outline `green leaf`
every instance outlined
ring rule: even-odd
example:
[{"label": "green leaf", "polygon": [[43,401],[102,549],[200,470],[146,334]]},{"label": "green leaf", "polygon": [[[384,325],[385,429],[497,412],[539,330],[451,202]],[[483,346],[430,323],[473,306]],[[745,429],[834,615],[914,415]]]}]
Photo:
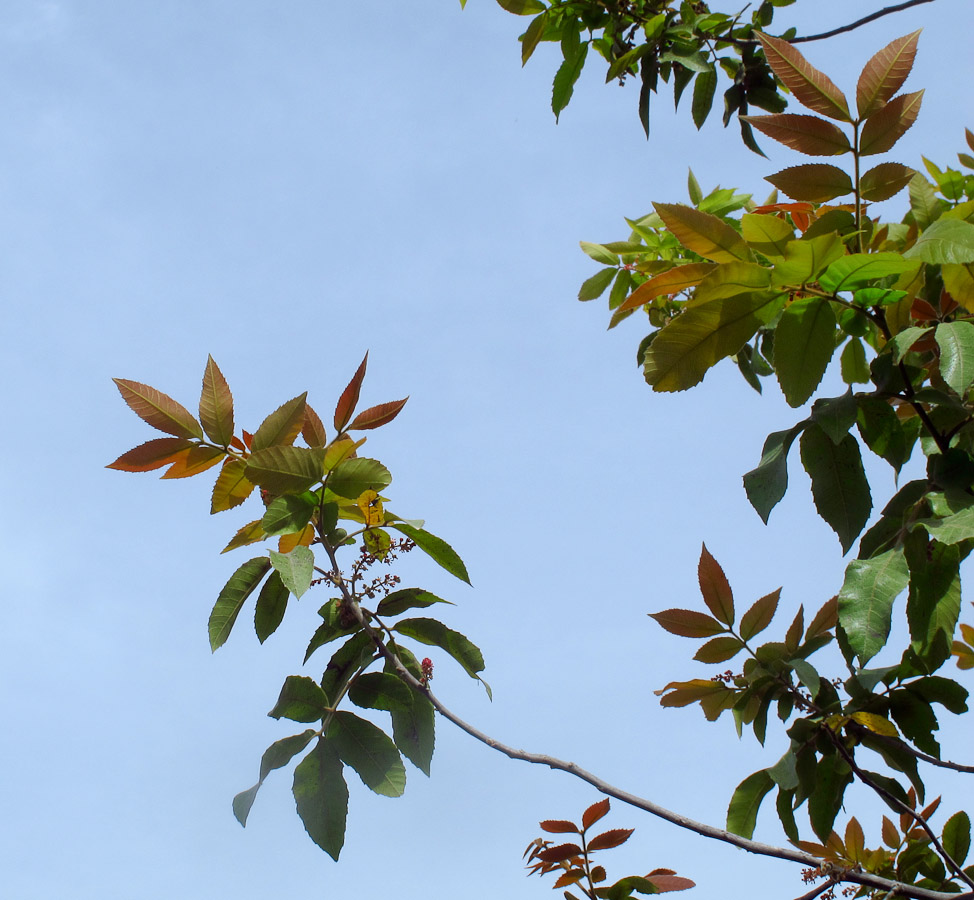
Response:
[{"label": "green leaf", "polygon": [[860,434],[870,450],[888,462],[898,473],[905,462],[912,445],[908,445],[906,434],[898,416],[888,401],[874,395],[866,395],[858,398],[857,422]]},{"label": "green leaf", "polygon": [[965,397],[974,381],[974,325],[963,320],[937,324],[935,338],[940,350],[940,369],[942,377],[951,389],[961,397]]},{"label": "green leaf", "polygon": [[338,711],[332,720],[328,733],[328,741],[337,753],[342,762],[354,769],[365,785],[378,794],[391,797],[401,796],[405,789],[406,775],[402,761],[393,741],[380,729],[372,723],[350,712]]},{"label": "green leaf", "polygon": [[287,676],[276,704],[267,715],[276,719],[284,718],[303,723],[319,721],[328,713],[330,704],[322,688],[312,679],[306,676]]},{"label": "green leaf", "polygon": [[780,790],[788,791],[798,787],[799,781],[796,769],[796,758],[794,753],[790,748],[779,760],[775,765],[766,770]]},{"label": "green leaf", "polygon": [[753,836],[758,811],[765,796],[774,786],[774,781],[767,770],[760,770],[745,778],[735,790],[729,805],[727,817],[727,830],[733,833],[749,839]]},{"label": "green leaf", "polygon": [[948,545],[928,541],[922,532],[916,532],[906,541],[905,550],[910,570],[910,579],[907,612],[913,652],[932,669],[937,668],[949,659],[951,644],[961,607],[960,551],[957,545]]},{"label": "green leaf", "polygon": [[406,588],[393,592],[381,600],[376,610],[378,616],[395,616],[414,608],[425,608],[438,603],[446,603],[450,605],[455,605],[448,601],[444,600],[422,589],[416,588]]},{"label": "green leaf", "polygon": [[351,458],[339,463],[329,474],[327,485],[338,496],[354,500],[367,490],[380,492],[391,483],[392,477],[388,469],[378,461],[370,458]]},{"label": "green leaf", "polygon": [[309,499],[310,495],[287,495],[274,499],[269,505],[260,523],[267,537],[285,534],[301,532],[310,521],[315,508],[315,500]]},{"label": "green leaf", "polygon": [[736,656],[745,646],[738,638],[731,636],[722,636],[713,638],[700,647],[693,658],[698,661],[712,664],[726,661]]},{"label": "green leaf", "polygon": [[870,372],[865,353],[865,349],[861,340],[854,338],[847,342],[840,357],[840,369],[843,382],[850,385],[855,384],[867,384],[870,380]]},{"label": "green leaf", "polygon": [[887,276],[916,271],[918,267],[916,263],[906,259],[902,255],[890,252],[862,253],[845,255],[831,263],[819,280],[822,287],[829,292],[851,291],[863,287],[876,280]]},{"label": "green leaf", "polygon": [[253,454],[271,447],[281,447],[291,445],[299,433],[304,423],[307,391],[282,405],[265,419],[253,435],[250,448]]},{"label": "green leaf", "polygon": [[894,364],[899,364],[917,341],[930,331],[930,327],[910,326],[897,333],[889,342],[892,354],[892,359]]},{"label": "green leaf", "polygon": [[839,538],[844,553],[848,551],[868,519],[872,506],[869,485],[864,473],[858,443],[850,434],[835,445],[822,428],[813,423],[807,426],[800,440],[802,462],[811,479],[814,502],[819,514],[836,533]]},{"label": "green leaf", "polygon": [[852,774],[850,768],[842,758],[835,754],[822,757],[816,769],[814,789],[809,799],[809,817],[813,830],[820,840],[826,841],[832,832],[835,819],[841,806],[845,790],[852,780]]},{"label": "green leaf", "polygon": [[468,573],[463,562],[450,545],[438,537],[425,530],[407,524],[403,522],[394,522],[389,525],[406,536],[443,568],[448,572],[466,583],[470,584]]},{"label": "green leaf", "polygon": [[[411,707],[407,710],[390,709],[393,726],[393,738],[400,751],[407,759],[428,776],[435,743],[435,713],[431,702],[424,696],[411,690]],[[419,663],[410,651],[403,647],[396,645],[393,649],[397,656],[417,679],[421,674]],[[387,659],[384,672],[392,675],[395,670],[391,662]]]},{"label": "green leaf", "polygon": [[273,550],[269,551],[270,561],[279,574],[284,584],[290,592],[299,598],[309,589],[314,569],[314,554],[308,547],[299,545],[287,553],[280,553]]},{"label": "green leaf", "polygon": [[937,219],[945,206],[944,201],[937,198],[932,185],[918,172],[911,180],[908,186],[912,213],[915,222],[921,230],[926,228]]},{"label": "green leaf", "polygon": [[255,629],[260,643],[264,642],[279,626],[284,616],[290,591],[284,584],[279,571],[274,571],[264,584],[258,596],[255,614]]},{"label": "green leaf", "polygon": [[764,256],[773,258],[784,256],[786,245],[794,239],[794,229],[788,222],[773,215],[746,213],[741,218],[742,235],[749,247]]},{"label": "green leaf", "polygon": [[619,270],[614,265],[601,270],[589,278],[584,282],[579,290],[578,297],[579,301],[588,301],[596,299],[601,296],[611,283]]},{"label": "green leaf", "polygon": [[574,87],[584,66],[588,50],[588,44],[583,42],[575,52],[565,58],[556,73],[553,85],[551,106],[557,121],[561,113],[568,104],[572,96]]},{"label": "green leaf", "polygon": [[213,442],[222,447],[228,446],[234,432],[233,399],[227,382],[211,355],[208,359],[204,374],[199,409],[201,423],[206,434]]},{"label": "green leaf", "polygon": [[787,286],[798,287],[815,280],[833,261],[844,256],[847,252],[839,234],[829,233],[814,237],[788,241],[784,249],[784,261],[776,262],[772,275],[772,284],[781,287]]},{"label": "green leaf", "polygon": [[851,428],[856,423],[857,411],[857,402],[850,389],[844,395],[834,398],[824,398],[815,401],[812,408],[812,419],[830,438],[836,444],[840,443]]},{"label": "green leaf", "polygon": [[211,650],[214,651],[224,644],[245,601],[264,577],[272,564],[266,557],[258,557],[247,561],[236,570],[221,591],[209,617],[208,630]]},{"label": "green leaf", "polygon": [[974,508],[960,509],[957,513],[940,518],[921,519],[916,524],[923,527],[931,537],[943,544],[952,545],[974,538]]},{"label": "green leaf", "polygon": [[839,622],[847,637],[850,646],[863,666],[885,646],[889,635],[893,601],[909,584],[909,568],[902,547],[896,547],[870,559],[851,561],[846,570],[843,584],[839,594]]},{"label": "green leaf", "polygon": [[603,245],[586,241],[580,241],[579,244],[583,252],[595,261],[607,266],[618,267],[620,263],[618,254],[612,252]]},{"label": "green leaf", "polygon": [[805,298],[793,302],[785,308],[775,332],[776,361],[775,370],[787,403],[793,407],[801,406],[809,399],[819,385],[835,349],[835,335],[836,320],[828,301],[820,298]]},{"label": "green leaf", "polygon": [[538,0],[497,0],[499,6],[508,12],[517,15],[531,15],[542,12],[547,8]]},{"label": "green leaf", "polygon": [[912,247],[902,255],[906,258],[936,264],[958,263],[962,264],[974,262],[974,224],[967,221],[945,217],[939,219],[925,229]]},{"label": "green leaf", "polygon": [[946,852],[958,865],[962,865],[966,859],[970,849],[971,839],[971,826],[968,814],[963,811],[959,811],[949,818],[944,826],[942,843]]},{"label": "green leaf", "polygon": [[712,107],[717,83],[717,75],[715,70],[712,66],[705,71],[698,74],[694,84],[693,97],[691,109],[693,121],[698,130],[702,127],[708,116]]},{"label": "green leaf", "polygon": [[520,39],[522,44],[521,55],[523,67],[533,54],[543,37],[548,24],[548,18],[547,11],[535,17],[528,26],[525,32]]},{"label": "green leaf", "polygon": [[351,683],[348,693],[349,699],[357,706],[370,709],[378,709],[391,712],[395,710],[409,710],[412,705],[412,690],[394,674],[373,672],[361,675]]},{"label": "green leaf", "polygon": [[270,746],[262,755],[259,780],[253,787],[236,795],[233,801],[233,813],[242,826],[245,826],[257,792],[270,772],[284,766],[298,753],[302,751],[316,734],[315,729],[308,729],[302,733],[279,740]]},{"label": "green leaf", "polygon": [[392,628],[397,632],[427,645],[438,646],[454,658],[470,677],[480,681],[478,673],[484,670],[485,666],[481,651],[463,635],[450,629],[437,620],[426,618],[411,618],[398,621]]},{"label": "green leaf", "polygon": [[654,203],[654,208],[667,227],[682,245],[703,257],[719,263],[749,260],[750,255],[746,242],[736,230],[718,217],[682,204]]},{"label": "green leaf", "polygon": [[297,765],[294,775],[293,791],[299,815],[307,832],[314,842],[337,861],[344,842],[348,800],[348,792],[342,771],[342,763],[336,752],[325,739],[320,739],[313,750]]},{"label": "green leaf", "polygon": [[783,497],[787,488],[787,454],[794,440],[809,423],[802,422],[790,429],[773,433],[766,439],[762,452],[761,461],[757,467],[744,475],[743,479],[746,493],[749,501],[766,524],[771,511]]},{"label": "green leaf", "polygon": [[375,643],[367,632],[363,630],[352,635],[332,656],[321,678],[321,688],[334,706],[338,703],[343,689],[349,681],[359,670],[372,662],[377,652]]},{"label": "green leaf", "polygon": [[774,317],[785,301],[782,296],[757,293],[734,296],[689,308],[663,328],[645,353],[644,371],[647,382],[658,392],[669,392],[686,390],[700,382],[708,370],[721,359],[736,354],[755,332]]},{"label": "green leaf", "polygon": [[695,307],[712,301],[765,289],[771,284],[771,272],[768,268],[752,263],[735,261],[735,262],[719,264],[701,280],[688,306]]},{"label": "green leaf", "polygon": [[246,461],[239,459],[228,458],[222,467],[213,488],[211,499],[211,514],[231,509],[243,503],[250,495],[256,486],[246,478]]},{"label": "green leaf", "polygon": [[253,453],[248,459],[245,472],[247,479],[273,494],[296,493],[302,492],[322,479],[323,450],[288,446],[273,446]]}]

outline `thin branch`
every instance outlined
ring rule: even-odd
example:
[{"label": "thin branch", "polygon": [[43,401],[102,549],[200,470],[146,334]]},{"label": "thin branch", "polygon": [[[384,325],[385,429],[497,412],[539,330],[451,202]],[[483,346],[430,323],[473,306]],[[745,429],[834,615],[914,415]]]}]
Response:
[{"label": "thin branch", "polygon": [[933,0],[906,0],[906,2],[884,8],[852,23],[829,31],[813,35],[793,38],[789,40],[790,44],[823,40],[840,34],[849,32],[853,30],[887,15],[901,11],[924,3],[933,2]]},{"label": "thin branch", "polygon": [[906,751],[919,760],[935,766],[949,769],[963,773],[974,774],[974,766],[955,763],[948,760],[943,760],[925,753],[911,746],[906,742],[894,737],[880,734],[872,731],[853,720],[846,723],[846,728],[856,735],[868,734],[870,738]]},{"label": "thin branch", "polygon": [[830,875],[828,880],[823,884],[819,885],[797,899],[798,900],[812,900],[831,888],[835,887],[836,879]]},{"label": "thin branch", "polygon": [[[383,642],[380,635],[369,625],[360,606],[349,597],[354,615],[385,658],[393,665],[399,678],[415,691],[428,699],[439,714],[469,735],[489,747],[511,758],[566,772],[591,785],[604,794],[699,835],[724,842],[758,855],[782,859],[813,868],[819,868],[822,861],[813,855],[796,849],[775,846],[754,841],[676,813],[649,800],[620,789],[573,763],[550,756],[516,749],[492,738],[452,712],[424,685],[409,672],[401,661]],[[865,872],[849,871],[837,876],[841,881],[854,883],[919,900],[974,900],[974,892],[962,894],[939,892],[890,880]]]},{"label": "thin branch", "polygon": [[927,835],[936,851],[958,878],[974,889],[974,879],[970,878],[945,849],[927,822],[925,818],[873,780],[856,763],[853,756],[836,735],[830,730],[829,734],[833,744],[859,779],[879,795],[886,802],[904,814],[914,819]]}]

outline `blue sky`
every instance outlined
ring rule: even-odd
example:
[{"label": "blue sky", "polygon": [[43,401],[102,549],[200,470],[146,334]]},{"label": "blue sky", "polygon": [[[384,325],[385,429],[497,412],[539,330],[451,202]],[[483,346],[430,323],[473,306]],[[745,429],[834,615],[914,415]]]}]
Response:
[{"label": "blue sky", "polygon": [[[226,646],[211,656],[204,627],[215,596],[238,561],[217,554],[250,510],[208,516],[210,476],[172,483],[103,469],[118,454],[152,436],[118,398],[111,376],[148,382],[193,407],[207,353],[212,353],[234,389],[238,422],[251,431],[271,409],[305,389],[324,416],[368,348],[364,403],[411,397],[399,420],[371,436],[367,449],[393,471],[392,505],[450,541],[466,560],[475,589],[410,556],[403,578],[457,602],[443,618],[483,647],[495,700],[440,658],[434,688],[458,713],[507,743],[573,760],[631,791],[718,826],[735,784],[782,753],[781,736],[762,750],[724,721],[709,727],[695,710],[662,710],[652,692],[671,680],[701,676],[691,642],[664,634],[645,614],[672,606],[700,606],[695,570],[702,540],[725,566],[741,606],[784,584],[782,629],[799,603],[815,610],[839,588],[843,566],[836,537],[814,515],[803,474],[793,468],[793,488],[766,529],[746,502],[739,477],[756,463],[765,434],[801,419],[770,385],[761,399],[724,363],[690,394],[653,396],[633,361],[644,328],[633,320],[606,334],[604,306],[574,301],[580,282],[596,270],[576,241],[626,238],[624,217],[646,214],[653,200],[683,201],[688,163],[706,190],[718,182],[766,197],[765,175],[798,159],[769,145],[770,164],[749,153],[715,118],[699,134],[664,94],[654,105],[652,141],[644,141],[635,113],[635,87],[605,86],[594,62],[557,126],[548,108],[555,53],[544,46],[522,71],[516,38],[525,24],[487,0],[373,4],[363,11],[319,2],[8,2],[0,12],[0,181],[5,403],[4,627],[0,636],[0,690],[8,727],[0,744],[0,893],[15,900],[332,896],[423,898],[550,897],[550,883],[525,880],[520,855],[544,817],[577,817],[598,795],[567,776],[507,760],[440,723],[431,780],[411,768],[405,797],[388,801],[352,780],[347,845],[337,866],[308,840],[294,811],[288,772],[270,776],[243,831],[230,814],[231,796],[253,783],[264,747],[291,732],[266,716],[286,675],[308,672],[299,663],[320,600],[310,594],[262,648],[242,620]],[[963,0],[940,0],[805,50],[848,92],[866,58],[894,37],[925,27],[910,89],[928,88],[919,122],[900,142],[895,160],[953,162],[970,119],[970,12]],[[802,889],[796,866],[749,858],[614,804],[610,827],[636,827],[634,838],[605,862],[618,876],[666,865],[698,881],[697,897],[797,896]],[[873,10],[874,5],[822,2],[779,12],[781,24],[817,31]],[[781,840],[770,809],[759,822],[759,837]],[[881,506],[892,480],[877,466],[873,493]]]}]

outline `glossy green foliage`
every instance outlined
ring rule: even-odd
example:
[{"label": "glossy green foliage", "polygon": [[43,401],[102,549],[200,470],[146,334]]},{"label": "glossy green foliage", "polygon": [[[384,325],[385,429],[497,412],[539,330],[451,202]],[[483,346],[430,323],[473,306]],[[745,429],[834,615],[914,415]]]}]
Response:
[{"label": "glossy green foliage", "polygon": [[638,117],[648,137],[649,133],[651,95],[660,93],[661,85],[670,85],[677,108],[684,96],[689,97],[691,119],[699,130],[711,113],[721,83],[725,127],[736,112],[745,144],[760,154],[746,115],[752,107],[780,114],[788,100],[759,46],[757,33],[771,24],[776,8],[789,5],[795,0],[765,0],[745,15],[740,10],[712,11],[705,5],[671,0],[636,0],[612,5],[591,0],[498,0],[499,5],[509,13],[532,18],[520,38],[522,64],[526,64],[542,41],[558,44],[562,59],[554,77],[551,104],[556,119],[569,104],[574,87],[587,60],[597,55],[606,63],[606,81],[623,84],[632,79],[638,86]]}]

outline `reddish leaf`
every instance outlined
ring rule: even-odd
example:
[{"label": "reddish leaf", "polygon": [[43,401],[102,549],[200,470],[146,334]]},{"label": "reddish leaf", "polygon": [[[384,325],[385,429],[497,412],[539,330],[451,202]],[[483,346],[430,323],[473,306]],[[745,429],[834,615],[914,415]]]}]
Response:
[{"label": "reddish leaf", "polygon": [[943,798],[938,796],[924,809],[920,813],[921,818],[928,821],[931,818],[938,808]]},{"label": "reddish leaf", "polygon": [[676,294],[700,283],[716,266],[712,263],[692,263],[672,268],[652,277],[634,290],[630,295],[616,310],[617,314],[641,307],[659,296]]},{"label": "reddish leaf", "polygon": [[899,163],[891,162],[886,162],[873,167],[862,175],[860,183],[861,197],[866,200],[877,202],[888,199],[905,187],[916,173],[915,170]]},{"label": "reddish leaf", "polygon": [[887,846],[894,850],[898,848],[900,843],[900,837],[895,825],[888,817],[884,815],[882,826],[882,839]]},{"label": "reddish leaf", "polygon": [[781,589],[780,588],[756,601],[753,605],[742,617],[740,625],[740,635],[745,642],[762,631],[769,625],[776,611]]},{"label": "reddish leaf", "polygon": [[238,459],[228,459],[225,463],[215,482],[211,498],[211,514],[230,509],[242,504],[251,494],[255,486],[245,477],[246,461]]},{"label": "reddish leaf", "polygon": [[584,811],[582,818],[582,825],[583,831],[587,831],[590,827],[602,818],[608,813],[610,806],[609,798],[606,798],[593,804]]},{"label": "reddish leaf", "polygon": [[865,848],[864,839],[864,834],[861,825],[855,817],[852,817],[848,823],[845,831],[844,842],[847,859],[851,862],[860,862]]},{"label": "reddish leaf", "polygon": [[796,651],[801,643],[802,633],[804,629],[804,614],[803,605],[800,605],[799,609],[791,625],[786,633],[785,644],[788,650],[792,652]]},{"label": "reddish leaf", "polygon": [[653,618],[668,632],[681,636],[695,638],[709,637],[715,635],[725,633],[727,629],[715,619],[703,613],[689,610],[677,609],[670,609],[654,614],[648,614]]},{"label": "reddish leaf", "polygon": [[741,119],[749,123],[768,136],[793,149],[811,156],[831,156],[843,154],[853,148],[844,132],[832,123],[813,116],[783,113],[763,116],[742,116]]},{"label": "reddish leaf", "polygon": [[574,868],[562,874],[551,887],[556,888],[562,887],[576,883],[586,876],[583,869]]},{"label": "reddish leaf", "polygon": [[813,67],[798,50],[784,40],[756,32],[756,36],[762,44],[767,61],[775,74],[795,96],[798,101],[813,111],[841,121],[851,121],[847,100],[837,86],[823,73]]},{"label": "reddish leaf", "polygon": [[305,417],[301,432],[303,438],[309,447],[316,448],[324,447],[327,443],[327,437],[325,429],[319,416],[310,405],[305,404]]},{"label": "reddish leaf", "polygon": [[393,420],[403,408],[409,397],[401,400],[382,404],[372,407],[357,415],[353,421],[347,426],[347,430],[365,430],[377,428]]},{"label": "reddish leaf", "polygon": [[227,382],[212,356],[208,356],[203,378],[199,409],[201,423],[206,434],[214,443],[224,447],[228,446],[233,437],[234,426],[233,407],[233,399]]},{"label": "reddish leaf", "polygon": [[539,823],[542,830],[548,833],[581,833],[579,828],[572,822],[564,820],[546,820]]},{"label": "reddish leaf", "polygon": [[598,835],[587,842],[587,847],[589,851],[593,851],[613,848],[619,846],[630,838],[635,829],[612,829]]},{"label": "reddish leaf", "polygon": [[218,464],[226,456],[225,451],[218,448],[201,446],[194,446],[187,450],[181,451],[166,473],[162,475],[162,479],[173,479],[191,477],[204,471]]},{"label": "reddish leaf", "polygon": [[281,406],[265,418],[250,440],[250,449],[255,452],[272,447],[291,446],[304,425],[307,391]]},{"label": "reddish leaf", "polygon": [[128,451],[106,467],[122,471],[133,472],[142,472],[154,470],[174,461],[178,453],[190,448],[194,445],[185,438],[170,437],[150,440]]},{"label": "reddish leaf", "polygon": [[721,567],[703,544],[698,566],[698,581],[705,603],[717,619],[727,625],[733,625],[735,618],[734,604],[732,590],[724,572]]},{"label": "reddish leaf", "polygon": [[167,395],[147,385],[132,381],[115,378],[113,380],[127,405],[141,418],[154,428],[177,437],[203,439],[203,432],[199,424],[185,408]]},{"label": "reddish leaf", "polygon": [[368,356],[367,351],[365,357],[341,395],[336,406],[334,417],[334,423],[336,430],[340,433],[344,430],[345,426],[351,418],[358,401],[361,387],[366,371]]},{"label": "reddish leaf", "polygon": [[734,657],[743,649],[743,645],[738,638],[731,636],[721,636],[712,639],[699,648],[693,658],[698,661],[712,664],[726,661]]},{"label": "reddish leaf", "polygon": [[820,610],[816,613],[805,634],[805,642],[814,638],[829,632],[836,626],[838,619],[838,611],[837,596],[834,596],[824,604]]},{"label": "reddish leaf", "polygon": [[604,867],[597,865],[592,868],[591,873],[592,882],[596,884],[600,883],[606,880],[607,875]]},{"label": "reddish leaf", "polygon": [[918,116],[924,91],[909,93],[895,98],[875,112],[866,120],[862,128],[859,141],[861,156],[887,152],[912,125]]},{"label": "reddish leaf", "polygon": [[727,693],[728,691],[722,683],[706,679],[695,679],[685,682],[672,682],[660,691],[656,691],[657,695],[663,694],[660,701],[662,706],[671,707],[682,707],[698,701],[711,695]]},{"label": "reddish leaf", "polygon": [[684,877],[669,874],[653,875],[651,874],[646,876],[648,880],[654,884],[660,893],[686,890],[696,886],[694,881]]},{"label": "reddish leaf", "polygon": [[809,164],[787,168],[764,178],[793,199],[814,202],[824,202],[852,192],[854,188],[852,180],[847,173],[835,166],[827,164]]},{"label": "reddish leaf", "polygon": [[537,857],[546,862],[553,863],[562,862],[581,854],[581,849],[577,844],[568,843],[548,848],[537,853]]},{"label": "reddish leaf", "polygon": [[899,89],[905,81],[913,66],[920,30],[897,39],[877,53],[868,61],[861,74],[857,86],[857,107],[860,117],[865,118],[889,100]]}]

